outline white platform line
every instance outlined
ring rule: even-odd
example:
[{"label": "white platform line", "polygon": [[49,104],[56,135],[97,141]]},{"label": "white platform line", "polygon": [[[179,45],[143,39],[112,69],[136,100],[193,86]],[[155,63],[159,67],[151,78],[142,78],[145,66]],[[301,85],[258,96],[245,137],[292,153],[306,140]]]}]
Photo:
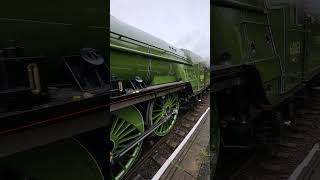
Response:
[{"label": "white platform line", "polygon": [[302,174],[305,169],[305,167],[309,165],[314,157],[319,150],[320,152],[320,145],[317,143],[316,143],[305,158],[296,168],[293,173],[292,173],[288,179],[289,180],[297,180],[301,174]]},{"label": "white platform line", "polygon": [[153,177],[152,180],[158,180],[163,174],[177,155],[182,149],[190,138],[191,136],[195,131],[203,119],[210,109],[210,107],[207,108],[207,109],[202,115],[194,126],[191,130],[179,145],[171,155],[162,166],[158,171]]}]

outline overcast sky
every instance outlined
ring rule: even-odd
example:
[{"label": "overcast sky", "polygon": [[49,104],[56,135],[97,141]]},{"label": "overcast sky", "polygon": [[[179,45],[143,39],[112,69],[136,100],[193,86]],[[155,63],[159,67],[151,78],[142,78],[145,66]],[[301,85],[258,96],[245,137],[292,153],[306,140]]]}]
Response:
[{"label": "overcast sky", "polygon": [[178,48],[188,49],[205,58],[210,58],[210,1],[208,0],[110,0],[110,13],[117,18],[144,31],[164,40]]}]

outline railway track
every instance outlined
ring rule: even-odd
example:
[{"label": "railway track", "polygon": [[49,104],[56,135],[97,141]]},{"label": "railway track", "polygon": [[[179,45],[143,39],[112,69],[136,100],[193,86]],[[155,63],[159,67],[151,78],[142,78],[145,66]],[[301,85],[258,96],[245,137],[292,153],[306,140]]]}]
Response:
[{"label": "railway track", "polygon": [[[241,163],[237,166],[235,171],[228,176],[224,176],[224,179],[237,180],[287,180],[299,164],[303,161],[315,144],[320,142],[320,87],[312,88],[310,97],[304,100],[303,105],[295,112],[294,120],[290,126],[286,127],[280,136],[272,146],[272,151],[267,154],[254,151],[247,153],[246,160]],[[241,160],[241,157],[237,158]]]},{"label": "railway track", "polygon": [[198,101],[192,109],[181,111],[175,126],[168,135],[164,137],[160,137],[152,136],[145,140],[139,160],[135,164],[131,171],[123,178],[129,180],[131,179],[142,180],[151,179],[157,172],[174,151],[193,127],[197,121],[210,105],[210,95],[205,95],[199,103]]}]

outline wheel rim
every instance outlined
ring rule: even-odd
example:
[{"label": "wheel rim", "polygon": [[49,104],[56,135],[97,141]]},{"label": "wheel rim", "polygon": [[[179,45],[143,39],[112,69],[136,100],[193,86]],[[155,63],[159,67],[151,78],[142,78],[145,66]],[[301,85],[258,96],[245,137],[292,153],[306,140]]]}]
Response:
[{"label": "wheel rim", "polygon": [[111,159],[112,175],[114,179],[118,180],[122,178],[130,169],[139,155],[142,146],[142,142],[139,143],[134,147],[127,152],[122,156],[116,160],[112,158],[120,153],[119,152],[123,150],[128,144],[141,135],[144,131],[144,122],[142,117],[140,113],[134,106],[130,106],[130,107],[113,112],[112,113],[112,121],[113,123],[110,134],[110,139],[113,144],[113,148],[111,152]]},{"label": "wheel rim", "polygon": [[150,107],[150,111],[151,111],[150,115],[151,125],[158,123],[161,119],[165,117],[171,112],[175,112],[175,114],[171,116],[171,118],[158,127],[154,132],[156,135],[161,136],[168,134],[174,125],[176,121],[178,113],[179,107],[179,99],[177,95],[167,95],[164,97],[155,99],[152,103]]},{"label": "wheel rim", "polygon": [[12,156],[6,157],[0,160],[0,179],[23,180],[23,179],[56,180],[56,179],[63,180],[68,180],[72,179],[83,180],[91,179],[96,180],[103,180],[103,176],[95,160],[87,150],[77,141],[73,139],[68,139],[62,141],[56,142],[45,146],[39,147],[22,152]]}]

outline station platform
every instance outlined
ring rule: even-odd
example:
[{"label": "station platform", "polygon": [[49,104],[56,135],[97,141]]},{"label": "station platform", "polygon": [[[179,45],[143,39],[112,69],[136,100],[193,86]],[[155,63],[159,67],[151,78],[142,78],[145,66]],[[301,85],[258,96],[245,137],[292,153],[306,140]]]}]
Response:
[{"label": "station platform", "polygon": [[[201,121],[197,127],[178,153],[172,157],[167,160],[169,164],[166,168],[162,168],[162,172],[160,177],[156,177],[157,175],[152,179],[156,179],[167,180],[167,179],[174,180],[182,180],[180,179],[189,180],[195,180],[199,179],[204,180],[210,179],[210,163],[209,159],[210,159],[209,155],[210,131],[210,108],[202,115],[204,115]],[[176,150],[180,148],[178,146]],[[157,174],[159,174],[160,169]]]},{"label": "station platform", "polygon": [[305,158],[297,167],[293,173],[291,175],[288,180],[320,180],[320,144],[316,143],[311,150]]}]

